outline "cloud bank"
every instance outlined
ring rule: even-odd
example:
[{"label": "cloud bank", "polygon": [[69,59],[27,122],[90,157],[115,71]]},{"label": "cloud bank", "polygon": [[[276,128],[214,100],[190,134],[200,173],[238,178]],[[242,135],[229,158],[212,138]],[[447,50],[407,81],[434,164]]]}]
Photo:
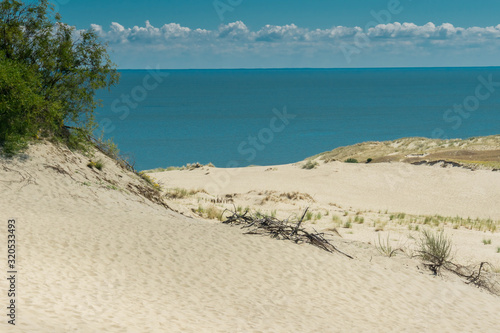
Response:
[{"label": "cloud bank", "polygon": [[413,23],[398,23],[380,24],[369,28],[337,26],[326,29],[311,29],[298,27],[294,24],[280,26],[268,25],[252,32],[242,21],[225,24],[214,30],[194,29],[175,23],[169,23],[157,28],[147,21],[144,26],[125,27],[115,21],[106,29],[99,25],[94,24],[90,27],[118,53],[137,50],[163,53],[164,57],[197,57],[219,55],[225,55],[235,57],[246,57],[253,56],[264,57],[281,56],[293,54],[311,58],[326,52],[343,58],[348,63],[363,53],[375,52],[395,54],[418,52],[428,56],[438,51],[447,51],[470,49],[479,49],[496,52],[500,49],[500,25],[488,27],[456,27],[448,23],[437,25],[431,22],[420,26]]},{"label": "cloud bank", "polygon": [[239,21],[220,26],[218,30],[193,29],[174,23],[165,24],[161,27],[154,27],[147,20],[144,27],[135,26],[131,28],[126,28],[114,21],[106,32],[102,26],[93,24],[91,27],[102,37],[112,43],[158,43],[167,44],[171,42],[183,42],[187,43],[203,41],[208,42],[244,42],[248,43],[271,42],[322,43],[344,41],[353,41],[356,36],[365,36],[373,40],[386,39],[418,42],[424,40],[438,40],[454,42],[459,41],[464,42],[469,41],[475,43],[479,40],[498,40],[500,36],[500,25],[489,27],[472,27],[468,28],[456,27],[449,23],[445,23],[437,26],[431,22],[421,26],[411,23],[398,23],[380,24],[367,30],[357,27],[336,26],[329,29],[319,29],[313,30],[298,27],[294,24],[281,26],[267,25],[256,31],[250,31],[244,23]]}]

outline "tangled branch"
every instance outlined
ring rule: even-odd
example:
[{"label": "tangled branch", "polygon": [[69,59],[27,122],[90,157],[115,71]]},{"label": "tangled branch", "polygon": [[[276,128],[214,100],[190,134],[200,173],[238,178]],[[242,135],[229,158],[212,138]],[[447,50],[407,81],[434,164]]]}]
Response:
[{"label": "tangled branch", "polygon": [[308,209],[306,209],[302,216],[296,224],[290,223],[287,219],[282,220],[269,216],[264,216],[260,215],[252,216],[248,214],[248,210],[241,214],[233,211],[227,210],[233,214],[222,223],[233,225],[239,225],[244,229],[250,229],[244,234],[268,235],[272,238],[283,240],[289,240],[299,244],[304,243],[308,243],[313,245],[328,252],[337,252],[353,260],[353,257],[341,251],[332,244],[325,238],[325,234],[316,232],[311,233],[300,227]]}]

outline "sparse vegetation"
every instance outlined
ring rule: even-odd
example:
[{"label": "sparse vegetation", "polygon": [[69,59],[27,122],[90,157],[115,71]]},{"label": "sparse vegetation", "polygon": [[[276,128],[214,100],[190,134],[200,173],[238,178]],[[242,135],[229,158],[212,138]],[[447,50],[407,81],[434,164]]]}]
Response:
[{"label": "sparse vegetation", "polygon": [[193,189],[189,190],[182,188],[172,188],[166,190],[165,197],[166,197],[170,199],[181,199],[197,194],[197,193],[204,192],[204,190],[195,190]]},{"label": "sparse vegetation", "polygon": [[157,191],[161,191],[161,186],[156,182],[148,175],[144,172],[139,172],[138,175],[150,185]]},{"label": "sparse vegetation", "polygon": [[217,219],[221,221],[223,221],[223,212],[218,208],[214,206],[210,206],[205,210],[206,216],[209,219]]},{"label": "sparse vegetation", "polygon": [[91,161],[86,165],[90,168],[95,168],[100,171],[103,169],[104,165],[103,161],[101,160],[97,160],[99,161]]},{"label": "sparse vegetation", "polygon": [[483,241],[482,241],[484,245],[490,245],[491,243],[491,239],[483,239]]},{"label": "sparse vegetation", "polygon": [[358,160],[354,158],[349,158],[344,161],[346,163],[358,163]]},{"label": "sparse vegetation", "polygon": [[[500,221],[496,221],[490,218],[486,219],[482,219],[478,218],[474,219],[470,218],[463,218],[458,216],[454,217],[446,217],[439,215],[430,216],[422,215],[411,215],[403,213],[397,213],[388,215],[388,219],[393,223],[401,225],[414,224],[417,229],[418,224],[431,226],[434,227],[443,227],[447,225],[451,226],[454,229],[465,228],[470,230],[487,231],[494,232],[498,231],[500,225]],[[386,210],[385,214],[388,214]]]},{"label": "sparse vegetation", "polygon": [[355,217],[354,222],[359,224],[363,224],[364,222],[364,217],[358,215],[356,216]]},{"label": "sparse vegetation", "polygon": [[[469,139],[451,139],[447,140],[420,138],[404,138],[393,141],[375,142],[366,142],[339,148],[313,156],[314,159],[320,159],[327,163],[334,161],[343,161],[356,155],[356,159],[370,163],[396,162],[397,161],[411,163],[422,161],[438,161],[440,160],[457,163],[466,167],[488,169],[500,169],[500,160],[498,154],[498,148],[500,144],[500,135],[494,135],[492,136],[471,138]],[[464,150],[470,154],[463,154]],[[459,150],[462,154],[456,154]]]},{"label": "sparse vegetation", "polygon": [[418,251],[419,255],[428,267],[429,267],[433,270],[435,274],[439,273],[440,269],[445,263],[449,261],[451,254],[452,248],[452,244],[451,239],[444,235],[444,232],[434,232],[427,229],[424,229],[421,234],[421,237],[418,246]]},{"label": "sparse vegetation", "polygon": [[336,223],[336,224],[340,225],[342,221],[340,216],[336,215],[332,215],[332,222]]},{"label": "sparse vegetation", "polygon": [[319,164],[317,161],[309,160],[304,164],[302,165],[302,169],[306,169],[308,170],[316,168]]},{"label": "sparse vegetation", "polygon": [[352,222],[350,218],[349,220],[345,222],[342,226],[343,228],[347,228],[348,229],[352,228]]},{"label": "sparse vegetation", "polygon": [[224,220],[224,211],[220,209],[214,205],[208,206],[210,207],[205,208],[201,205],[199,205],[197,209],[193,211],[200,216],[209,219],[216,219],[222,221]]},{"label": "sparse vegetation", "polygon": [[386,239],[384,241],[381,237],[379,233],[378,235],[378,241],[375,245],[376,249],[383,255],[389,257],[391,257],[395,255],[398,250],[401,250],[398,248],[393,248],[391,244],[390,243],[390,234],[388,234]]}]

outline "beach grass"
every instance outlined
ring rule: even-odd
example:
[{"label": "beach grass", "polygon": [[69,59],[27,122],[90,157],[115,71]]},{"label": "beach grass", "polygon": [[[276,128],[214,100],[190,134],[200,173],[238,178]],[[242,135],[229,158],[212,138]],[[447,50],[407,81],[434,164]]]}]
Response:
[{"label": "beach grass", "polygon": [[437,271],[450,259],[451,255],[452,247],[452,243],[451,239],[446,236],[443,232],[435,232],[427,229],[423,229],[421,235],[418,245],[418,252],[423,261],[427,262],[432,263]]},{"label": "beach grass", "polygon": [[399,249],[400,248],[395,248],[391,245],[390,240],[390,234],[388,233],[386,239],[382,239],[381,235],[379,233],[378,236],[378,240],[375,244],[375,246],[378,252],[385,256],[390,257],[394,256]]}]

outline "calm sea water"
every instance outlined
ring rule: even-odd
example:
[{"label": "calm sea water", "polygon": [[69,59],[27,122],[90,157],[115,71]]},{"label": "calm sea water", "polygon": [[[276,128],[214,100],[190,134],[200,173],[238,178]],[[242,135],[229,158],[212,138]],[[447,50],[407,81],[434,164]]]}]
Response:
[{"label": "calm sea water", "polygon": [[122,152],[131,155],[139,170],[197,162],[204,163],[212,162],[218,167],[279,164],[295,162],[310,156],[342,146],[370,140],[387,140],[413,136],[463,138],[500,133],[500,68],[490,68],[368,69],[212,70],[180,70],[158,71],[129,70],[121,71],[121,82],[109,92],[100,92],[97,96],[103,100],[103,107],[98,109],[97,119],[108,138],[112,136]]}]

